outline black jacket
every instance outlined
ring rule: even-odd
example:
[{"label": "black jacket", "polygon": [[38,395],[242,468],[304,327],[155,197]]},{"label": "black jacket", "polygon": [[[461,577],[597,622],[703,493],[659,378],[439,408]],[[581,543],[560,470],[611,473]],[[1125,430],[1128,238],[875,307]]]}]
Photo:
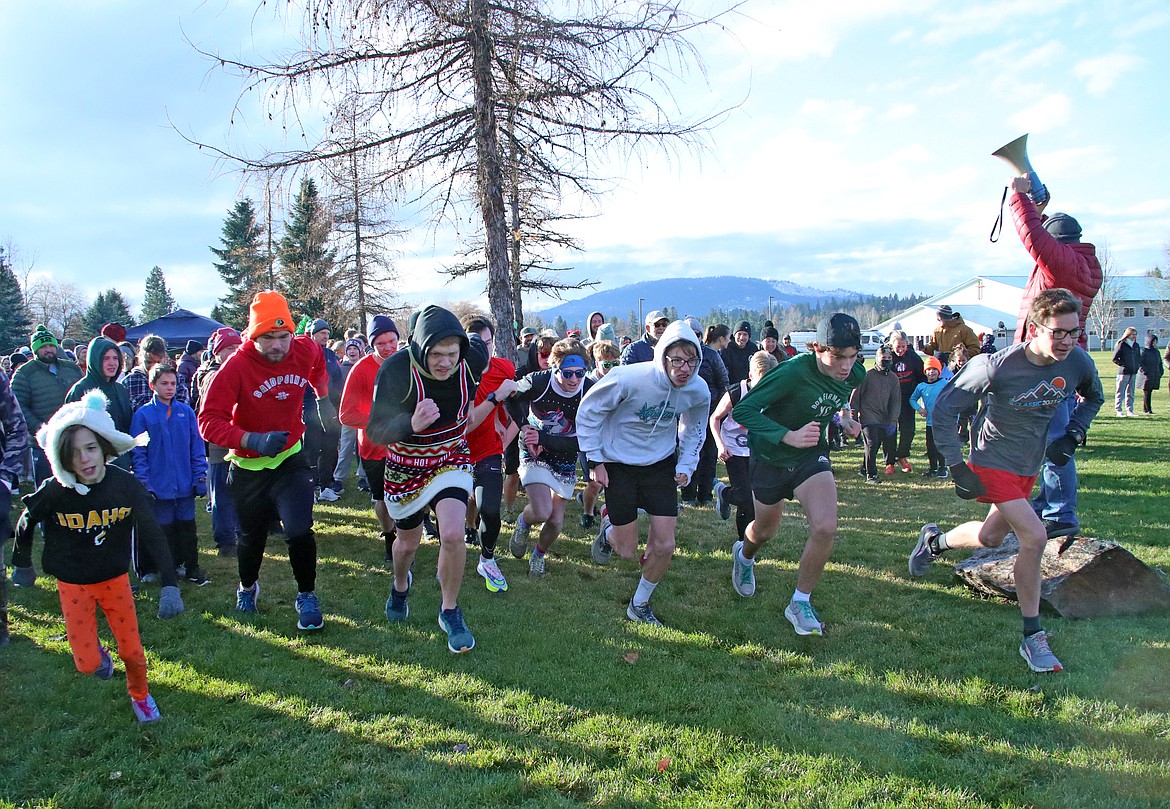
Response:
[{"label": "black jacket", "polygon": [[1117,343],[1113,357],[1113,363],[1118,366],[1118,375],[1131,375],[1136,374],[1141,366],[1141,350],[1135,341],[1132,345],[1124,339]]}]

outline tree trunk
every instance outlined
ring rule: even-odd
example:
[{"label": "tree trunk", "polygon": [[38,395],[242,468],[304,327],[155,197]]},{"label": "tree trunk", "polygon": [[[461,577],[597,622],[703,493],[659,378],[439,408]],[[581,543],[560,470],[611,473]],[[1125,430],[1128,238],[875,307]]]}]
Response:
[{"label": "tree trunk", "polygon": [[362,219],[361,196],[359,189],[359,177],[357,152],[353,152],[350,156],[351,181],[353,197],[354,225],[354,258],[356,282],[356,295],[359,320],[358,328],[365,335],[368,323],[365,299],[365,275],[363,263],[361,223]]},{"label": "tree trunk", "polygon": [[475,138],[477,157],[477,181],[479,202],[484,223],[486,262],[488,279],[487,290],[490,309],[496,323],[495,346],[497,356],[515,359],[516,336],[513,325],[513,303],[509,268],[507,220],[503,196],[503,169],[494,108],[495,96],[492,82],[491,43],[488,29],[487,0],[471,0],[472,15],[470,31],[473,59],[475,106]]}]

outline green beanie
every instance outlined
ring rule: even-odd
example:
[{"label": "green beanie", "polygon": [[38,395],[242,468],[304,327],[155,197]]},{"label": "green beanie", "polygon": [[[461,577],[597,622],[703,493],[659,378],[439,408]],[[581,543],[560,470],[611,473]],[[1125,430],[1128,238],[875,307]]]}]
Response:
[{"label": "green beanie", "polygon": [[58,346],[59,344],[55,336],[42,324],[37,326],[30,339],[30,347],[34,354],[42,347],[46,345]]}]

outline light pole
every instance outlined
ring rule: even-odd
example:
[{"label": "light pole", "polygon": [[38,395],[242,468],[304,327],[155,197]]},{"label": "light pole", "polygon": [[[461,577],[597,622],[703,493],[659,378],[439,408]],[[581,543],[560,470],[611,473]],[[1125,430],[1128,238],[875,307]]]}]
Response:
[{"label": "light pole", "polygon": [[643,313],[643,307],[644,297],[639,297],[638,312],[639,310],[639,323],[635,327],[635,332],[643,328],[643,322],[644,318]]},{"label": "light pole", "polygon": [[772,311],[773,307],[773,296],[768,296],[768,320],[773,321]]}]

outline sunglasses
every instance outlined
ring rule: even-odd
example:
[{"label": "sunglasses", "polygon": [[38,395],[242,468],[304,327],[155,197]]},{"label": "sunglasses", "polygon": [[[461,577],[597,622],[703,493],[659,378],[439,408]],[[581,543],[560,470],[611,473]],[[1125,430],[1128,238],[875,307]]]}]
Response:
[{"label": "sunglasses", "polygon": [[621,364],[620,358],[619,360],[605,361],[600,361],[600,366],[604,369],[608,370],[618,366]]},{"label": "sunglasses", "polygon": [[563,378],[575,378],[580,379],[585,377],[587,373],[586,369],[582,368],[569,369],[559,368],[556,370]]},{"label": "sunglasses", "polygon": [[538,353],[541,358],[547,359],[551,355],[551,351],[540,351]]}]

